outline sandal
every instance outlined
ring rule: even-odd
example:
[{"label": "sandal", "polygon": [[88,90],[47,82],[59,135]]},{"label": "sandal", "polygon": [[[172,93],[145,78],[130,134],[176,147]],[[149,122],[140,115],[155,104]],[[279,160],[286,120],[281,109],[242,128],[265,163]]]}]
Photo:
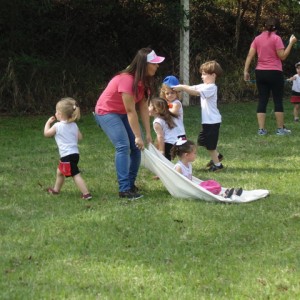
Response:
[{"label": "sandal", "polygon": [[58,195],[60,193],[56,191],[52,188],[50,186],[48,189],[47,187],[47,192],[50,194],[54,195]]},{"label": "sandal", "polygon": [[225,198],[231,198],[231,196],[232,196],[234,192],[234,188],[229,189],[231,190],[227,189],[225,192]]},{"label": "sandal", "polygon": [[243,190],[244,189],[240,188],[235,190],[235,193],[237,196],[241,196],[242,192],[243,194]]}]

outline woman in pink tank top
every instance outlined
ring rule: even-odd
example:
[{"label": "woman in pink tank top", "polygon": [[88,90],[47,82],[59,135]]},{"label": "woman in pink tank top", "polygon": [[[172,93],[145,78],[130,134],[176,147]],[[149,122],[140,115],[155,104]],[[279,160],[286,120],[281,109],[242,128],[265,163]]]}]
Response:
[{"label": "woman in pink tank top", "polygon": [[284,135],[292,133],[284,125],[283,93],[284,89],[284,80],[282,68],[282,61],[286,59],[290,53],[292,47],[297,41],[295,36],[291,35],[288,46],[285,49],[282,38],[276,33],[280,26],[279,20],[275,18],[269,18],[264,24],[264,31],[254,39],[251,44],[249,52],[245,62],[244,71],[244,80],[249,81],[250,79],[249,70],[251,62],[257,54],[257,63],[255,71],[257,89],[258,91],[259,100],[257,108],[258,132],[259,135],[266,135],[267,131],[265,127],[266,111],[269,98],[271,93],[273,98],[275,116],[277,125],[276,134],[279,135]]}]

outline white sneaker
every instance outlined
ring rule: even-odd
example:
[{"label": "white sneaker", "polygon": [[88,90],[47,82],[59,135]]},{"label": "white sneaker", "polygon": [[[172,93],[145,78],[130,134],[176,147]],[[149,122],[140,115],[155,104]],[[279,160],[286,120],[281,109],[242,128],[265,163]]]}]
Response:
[{"label": "white sneaker", "polygon": [[289,130],[286,128],[278,128],[276,132],[276,134],[282,136],[282,135],[286,135],[291,134],[291,130]]},{"label": "white sneaker", "polygon": [[262,135],[260,136],[265,135],[267,134],[267,130],[263,129],[259,129],[257,133],[259,134],[257,135]]}]

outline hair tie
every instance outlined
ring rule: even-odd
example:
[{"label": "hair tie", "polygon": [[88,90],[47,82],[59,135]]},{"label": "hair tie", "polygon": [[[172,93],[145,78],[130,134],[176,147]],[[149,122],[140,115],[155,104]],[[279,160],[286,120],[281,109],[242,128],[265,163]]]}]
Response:
[{"label": "hair tie", "polygon": [[74,103],[73,107],[74,112],[78,106],[79,107],[78,103],[76,101],[75,104]]},{"label": "hair tie", "polygon": [[188,141],[186,139],[180,138],[176,141],[175,145],[180,146],[186,143]]}]

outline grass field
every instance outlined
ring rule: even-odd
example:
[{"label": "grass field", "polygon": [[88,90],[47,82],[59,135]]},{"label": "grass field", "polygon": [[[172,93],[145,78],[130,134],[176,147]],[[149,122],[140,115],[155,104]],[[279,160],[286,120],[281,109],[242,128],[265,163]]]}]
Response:
[{"label": "grass field", "polygon": [[[71,179],[67,180],[61,194],[56,196],[46,194],[45,189],[54,184],[58,153],[54,139],[43,138],[43,127],[49,116],[19,117],[0,117],[0,124],[0,237],[0,299],[211,299],[300,299],[300,200],[299,165],[300,125],[293,122],[292,107],[287,99],[286,104],[286,126],[292,130],[291,136],[276,136],[274,116],[270,102],[267,119],[268,136],[257,136],[256,103],[219,105],[223,120],[220,134],[219,149],[225,158],[223,162],[225,169],[218,173],[206,173],[201,168],[210,160],[204,148],[198,148],[198,157],[193,166],[195,176],[202,179],[214,179],[229,187],[240,186],[246,189],[270,189],[270,197],[246,204],[231,204],[211,203],[199,200],[176,199],[170,196],[160,181],[152,180],[153,174],[141,167],[137,183],[145,197],[135,201],[119,200],[114,164],[114,151],[103,132],[97,127],[91,114],[84,116],[78,124],[84,136],[80,145],[82,174],[94,198],[88,202],[80,199],[80,194]],[[200,109],[196,107],[187,107],[184,119],[188,137],[195,141],[200,127]]]}]

